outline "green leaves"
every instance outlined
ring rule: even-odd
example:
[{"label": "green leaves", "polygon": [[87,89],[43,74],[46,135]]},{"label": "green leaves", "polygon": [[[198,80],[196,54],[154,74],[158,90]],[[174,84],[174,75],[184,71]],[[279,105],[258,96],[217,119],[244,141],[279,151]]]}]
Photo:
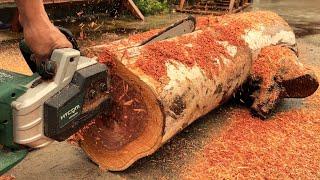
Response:
[{"label": "green leaves", "polygon": [[170,9],[169,8],[167,0],[160,1],[156,0],[134,0],[135,3],[139,8],[144,15],[152,15],[161,13],[166,12]]}]

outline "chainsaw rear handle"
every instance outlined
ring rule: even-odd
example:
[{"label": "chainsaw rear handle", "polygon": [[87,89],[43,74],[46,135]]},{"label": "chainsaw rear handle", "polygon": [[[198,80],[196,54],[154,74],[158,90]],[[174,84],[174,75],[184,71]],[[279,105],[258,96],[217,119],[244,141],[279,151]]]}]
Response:
[{"label": "chainsaw rear handle", "polygon": [[[19,46],[21,52],[28,65],[33,73],[37,72],[43,79],[51,79],[55,76],[56,70],[56,66],[55,62],[54,62],[49,59],[40,60],[36,60],[33,53],[27,45],[24,39],[20,41]],[[72,33],[67,29],[61,27],[57,27],[66,37],[71,43],[73,47],[73,49],[79,50],[79,48],[76,40]]]}]

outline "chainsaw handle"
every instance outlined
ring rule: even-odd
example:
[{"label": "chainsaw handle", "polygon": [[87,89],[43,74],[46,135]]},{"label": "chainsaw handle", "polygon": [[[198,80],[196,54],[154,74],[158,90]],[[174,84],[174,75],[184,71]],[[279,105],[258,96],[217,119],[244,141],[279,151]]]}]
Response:
[{"label": "chainsaw handle", "polygon": [[[36,59],[34,57],[33,53],[27,45],[24,39],[20,41],[19,46],[21,52],[28,65],[33,73],[37,72],[43,79],[52,79],[55,75],[56,71],[56,67],[55,63],[50,60],[44,60],[36,61]],[[78,50],[79,50],[79,47],[75,38],[71,32],[68,29],[60,27],[56,27],[61,31],[59,32],[63,33],[66,37],[71,43],[73,47],[73,49]]]},{"label": "chainsaw handle", "polygon": [[66,37],[71,43],[73,47],[73,49],[80,51],[78,44],[74,36],[71,31],[65,28],[61,27],[56,27],[61,31],[59,32],[63,33]]}]

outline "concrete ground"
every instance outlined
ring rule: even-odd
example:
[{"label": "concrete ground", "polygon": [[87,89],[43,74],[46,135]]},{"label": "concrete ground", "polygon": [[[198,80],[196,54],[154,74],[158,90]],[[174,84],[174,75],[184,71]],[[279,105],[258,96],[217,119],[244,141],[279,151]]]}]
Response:
[{"label": "concrete ground", "polygon": [[[56,142],[43,149],[33,151],[18,165],[7,173],[7,175],[12,175],[19,179],[179,179],[182,172],[186,166],[194,161],[194,156],[210,141],[210,137],[220,134],[223,129],[222,127],[227,126],[230,121],[230,116],[227,111],[238,107],[232,104],[227,104],[203,117],[188,127],[160,149],[154,154],[149,157],[144,158],[135,163],[132,167],[122,172],[101,172],[98,167],[88,159],[82,150],[65,142],[59,143]],[[320,68],[320,61],[316,58],[320,56],[320,3],[313,0],[307,0],[303,1],[299,0],[256,0],[252,9],[264,9],[276,11],[290,23],[297,34],[301,57],[304,57],[303,63],[311,67]],[[283,111],[287,110],[300,108],[303,104],[301,100],[285,100],[280,106],[279,111]]]}]

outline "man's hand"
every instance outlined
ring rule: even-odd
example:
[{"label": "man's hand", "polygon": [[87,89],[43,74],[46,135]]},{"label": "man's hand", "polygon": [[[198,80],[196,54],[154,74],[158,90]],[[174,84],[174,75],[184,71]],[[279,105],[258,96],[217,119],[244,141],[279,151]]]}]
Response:
[{"label": "man's hand", "polygon": [[72,45],[67,39],[50,21],[45,11],[42,0],[34,0],[30,1],[22,0],[16,0],[17,5],[20,15],[19,19],[24,31],[24,36],[26,43],[34,54],[37,60],[44,60],[49,58],[51,54],[54,49],[65,48],[71,48]]},{"label": "man's hand", "polygon": [[23,30],[24,36],[26,43],[34,54],[36,59],[41,60],[47,59],[51,57],[50,56],[53,50],[61,48],[65,48],[72,47],[72,45],[62,33],[55,27],[49,22],[49,23],[38,23],[26,26],[25,26]]}]

